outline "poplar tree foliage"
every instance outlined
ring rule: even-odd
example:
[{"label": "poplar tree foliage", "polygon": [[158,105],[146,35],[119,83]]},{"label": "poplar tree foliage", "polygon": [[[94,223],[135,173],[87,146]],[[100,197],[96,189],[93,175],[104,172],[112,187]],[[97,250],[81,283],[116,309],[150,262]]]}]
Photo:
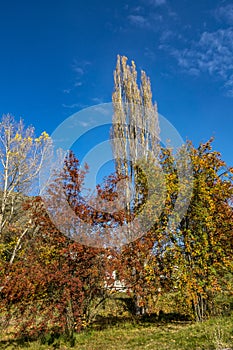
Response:
[{"label": "poplar tree foliage", "polygon": [[158,156],[159,148],[159,131],[157,105],[152,103],[152,96],[150,80],[144,71],[141,71],[140,85],[138,82],[136,66],[133,60],[129,66],[127,63],[127,57],[118,55],[117,60],[116,68],[114,72],[114,91],[112,96],[113,108],[114,112],[112,120],[113,124],[111,136],[113,151],[115,159],[116,174],[127,177],[128,181],[125,185],[125,193],[126,211],[128,216],[133,213],[133,208],[140,204],[141,196],[138,176],[143,170],[143,161],[146,161],[148,166],[151,161],[153,164]]},{"label": "poplar tree foliage", "polygon": [[[121,277],[130,288],[134,305],[132,310],[137,314],[145,312],[145,307],[147,296],[153,294],[159,284],[159,277],[154,285],[147,279],[148,271],[148,264],[151,259],[154,261],[156,257],[152,255],[153,246],[156,238],[150,227],[158,224],[158,219],[161,209],[161,204],[165,198],[163,177],[159,163],[160,145],[159,133],[160,134],[157,105],[153,103],[150,79],[146,75],[145,71],[141,71],[141,75],[139,80],[134,60],[129,66],[127,57],[118,55],[117,60],[116,68],[114,72],[114,91],[112,96],[113,108],[114,112],[112,120],[113,124],[111,136],[113,152],[115,160],[116,175],[126,178],[121,194],[125,199],[125,218],[126,222],[130,222],[139,212],[142,213],[141,221],[142,225],[138,229],[144,229],[144,232],[135,234],[137,227],[129,228],[128,237],[133,239],[131,243],[122,248],[120,255],[118,259],[117,268]],[[134,239],[141,236],[143,238]]]}]

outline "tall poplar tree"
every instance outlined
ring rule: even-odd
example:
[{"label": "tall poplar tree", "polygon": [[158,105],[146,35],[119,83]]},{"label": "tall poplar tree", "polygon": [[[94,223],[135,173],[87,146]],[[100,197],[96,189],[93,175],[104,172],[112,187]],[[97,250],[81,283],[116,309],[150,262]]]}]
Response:
[{"label": "tall poplar tree", "polygon": [[[127,224],[127,241],[132,243],[125,246],[126,252],[122,251],[123,255],[129,251],[132,259],[131,264],[126,258],[129,275],[129,281],[126,275],[123,277],[130,285],[132,280],[135,287],[132,291],[132,295],[135,305],[135,312],[139,314],[144,312],[142,308],[141,285],[137,280],[147,262],[151,250],[153,245],[153,238],[148,242],[136,240],[137,236],[136,231],[140,230],[145,232],[139,232],[139,237],[150,229],[150,220],[154,221],[156,216],[155,209],[156,205],[161,202],[161,176],[159,173],[158,157],[160,149],[158,112],[157,111],[157,105],[153,103],[150,80],[144,71],[141,71],[139,80],[134,60],[129,66],[127,57],[118,55],[117,60],[116,68],[114,72],[114,89],[112,97],[113,109],[112,129],[111,138],[117,176],[121,179],[125,177],[125,182],[119,186],[119,196],[123,198],[124,203],[125,221]],[[134,218],[139,212],[144,213],[141,219],[141,227],[135,224]],[[147,204],[152,201],[153,209]],[[141,264],[136,264],[139,259]],[[138,249],[133,249],[137,246]]]},{"label": "tall poplar tree", "polygon": [[129,220],[131,215],[142,201],[142,197],[140,190],[139,178],[143,171],[143,162],[149,164],[150,162],[154,163],[158,155],[159,147],[159,129],[157,105],[152,102],[152,96],[150,80],[144,71],[141,71],[140,83],[138,83],[136,66],[133,60],[129,66],[127,63],[127,57],[118,55],[117,60],[116,68],[114,72],[114,91],[112,96],[113,108],[114,112],[113,117],[113,124],[111,137],[117,175],[125,176],[129,180],[124,187],[125,208]]}]

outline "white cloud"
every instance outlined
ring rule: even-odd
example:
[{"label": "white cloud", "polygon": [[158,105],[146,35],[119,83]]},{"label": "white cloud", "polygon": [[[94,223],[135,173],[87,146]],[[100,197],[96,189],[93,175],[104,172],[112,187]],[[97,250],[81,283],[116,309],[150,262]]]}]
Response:
[{"label": "white cloud", "polygon": [[170,49],[170,53],[176,58],[180,67],[190,74],[197,75],[203,72],[222,81],[228,94],[232,91],[233,93],[233,74],[232,76],[233,68],[233,28],[228,28],[226,29],[220,29],[214,32],[203,32],[198,42],[194,42],[191,47],[182,50]]},{"label": "white cloud", "polygon": [[145,27],[149,28],[150,27],[150,23],[149,19],[141,15],[129,15],[128,18],[131,24],[135,25],[139,27],[144,27],[145,29]]},{"label": "white cloud", "polygon": [[92,101],[97,104],[101,104],[104,103],[104,102],[103,98],[95,97],[91,99],[93,100]]},{"label": "white cloud", "polygon": [[166,4],[166,0],[149,0],[149,3],[152,5],[157,7],[158,6],[165,5]]},{"label": "white cloud", "polygon": [[64,88],[63,93],[68,94],[70,93],[72,89],[68,88],[70,89],[65,89]]},{"label": "white cloud", "polygon": [[165,5],[166,5],[167,1],[165,0],[143,0],[143,2],[147,5],[149,5],[155,7],[159,7]]},{"label": "white cloud", "polygon": [[134,15],[132,14],[128,16],[128,21],[129,19],[130,24],[143,29],[147,29],[153,31],[160,31],[161,29],[161,24],[163,21],[163,16],[160,14],[154,13],[150,13],[150,14],[146,16],[140,15]]},{"label": "white cloud", "polygon": [[226,87],[228,97],[232,97],[233,99],[233,73],[228,79],[226,83],[225,84],[225,89]]},{"label": "white cloud", "polygon": [[163,42],[164,42],[170,39],[175,35],[173,31],[169,30],[164,30],[161,34],[160,41]]},{"label": "white cloud", "polygon": [[[175,12],[171,11],[170,7],[167,5],[166,0],[141,0],[145,4],[142,6],[140,6],[129,8],[129,14],[127,17],[129,24],[130,24],[139,28],[146,29],[157,32],[161,32],[164,31],[164,38],[166,35],[170,35],[167,24],[165,20],[169,17],[173,21],[177,16]],[[161,6],[165,4],[167,6]]]},{"label": "white cloud", "polygon": [[72,67],[73,71],[77,73],[78,76],[82,76],[85,72],[86,71],[86,67],[90,65],[91,63],[88,61],[80,61],[76,59],[74,59],[73,62]]},{"label": "white cloud", "polygon": [[231,4],[224,6],[220,7],[216,10],[215,14],[217,18],[226,22],[229,24],[233,24],[233,4]]},{"label": "white cloud", "polygon": [[79,87],[83,85],[84,84],[80,81],[76,82],[74,85],[75,87]]},{"label": "white cloud", "polygon": [[137,13],[139,13],[143,11],[143,7],[139,6],[137,6],[133,8],[132,11],[132,12]]},{"label": "white cloud", "polygon": [[85,74],[84,73],[84,72],[83,68],[75,66],[73,66],[73,70],[77,73],[81,75]]},{"label": "white cloud", "polygon": [[[73,81],[74,81],[71,87],[69,88],[63,89],[63,93],[68,94],[69,94],[75,90],[75,88],[81,87],[83,84],[82,80],[84,75],[86,74],[88,70],[88,66],[92,65],[91,64],[91,62],[83,60],[84,61],[80,61],[76,59],[74,59],[72,65],[71,63],[71,67],[73,71],[75,76],[74,75]],[[65,105],[62,107],[71,108],[77,107],[78,106],[69,105]]]},{"label": "white cloud", "polygon": [[150,48],[146,47],[144,53],[144,55],[148,58],[153,61],[156,59],[156,50],[151,50]]}]

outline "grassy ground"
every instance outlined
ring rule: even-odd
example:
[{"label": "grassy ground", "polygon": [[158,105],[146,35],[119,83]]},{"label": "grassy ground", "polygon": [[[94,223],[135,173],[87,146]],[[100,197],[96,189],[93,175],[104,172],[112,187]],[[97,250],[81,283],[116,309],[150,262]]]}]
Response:
[{"label": "grassy ground", "polygon": [[[121,322],[114,325],[105,325],[102,330],[92,329],[86,330],[75,336],[76,342],[73,349],[78,350],[136,350],[140,349],[144,350],[193,350],[212,350],[233,349],[233,315],[227,317],[215,318],[199,324],[187,322],[146,321],[137,323]],[[55,339],[52,344],[48,344],[53,341],[46,338],[46,345],[39,341],[31,342],[20,344],[20,340],[15,340],[10,336],[6,338],[3,334],[0,338],[0,349],[22,349],[37,350],[62,349],[60,350],[70,349],[71,347],[61,339]]]}]

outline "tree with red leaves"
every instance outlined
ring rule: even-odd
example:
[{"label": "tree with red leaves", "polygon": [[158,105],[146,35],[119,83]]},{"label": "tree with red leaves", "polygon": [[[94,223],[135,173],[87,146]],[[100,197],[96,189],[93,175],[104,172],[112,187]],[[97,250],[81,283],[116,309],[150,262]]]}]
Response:
[{"label": "tree with red leaves", "polygon": [[[104,282],[106,278],[106,257],[110,254],[107,249],[88,246],[66,236],[58,230],[56,223],[52,222],[41,198],[38,197],[28,202],[26,210],[31,216],[37,231],[31,238],[30,242],[13,263],[6,266],[3,284],[1,303],[4,308],[12,312],[12,315],[19,319],[19,333],[37,336],[42,333],[51,332],[66,333],[70,339],[73,339],[73,332],[81,329],[88,321],[90,306],[96,296],[103,297],[105,292]],[[58,183],[63,185],[63,190],[71,208],[82,221],[100,221],[95,212],[85,202],[81,195],[82,184],[87,170],[81,171],[79,167],[79,162],[71,151],[65,160],[64,171],[58,179]],[[49,190],[49,196],[52,203],[60,193],[56,193],[57,182]],[[48,210],[48,201],[46,205]]]}]

